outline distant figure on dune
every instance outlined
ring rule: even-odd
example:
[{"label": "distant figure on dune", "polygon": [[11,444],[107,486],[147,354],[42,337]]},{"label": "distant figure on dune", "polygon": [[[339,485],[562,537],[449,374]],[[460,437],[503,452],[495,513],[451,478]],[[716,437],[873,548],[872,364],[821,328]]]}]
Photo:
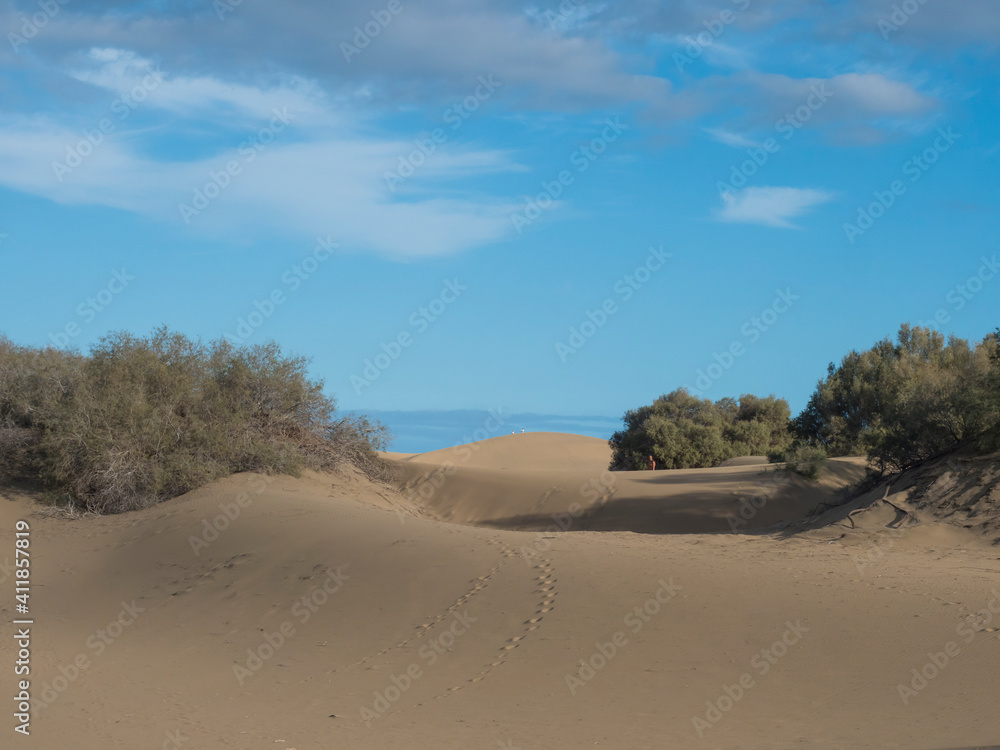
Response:
[{"label": "distant figure on dune", "polygon": [[651,471],[655,471],[656,463],[652,455],[649,455],[648,460],[647,468]]},{"label": "distant figure on dune", "polygon": [[525,428],[522,427],[521,433],[524,434],[525,432]]}]

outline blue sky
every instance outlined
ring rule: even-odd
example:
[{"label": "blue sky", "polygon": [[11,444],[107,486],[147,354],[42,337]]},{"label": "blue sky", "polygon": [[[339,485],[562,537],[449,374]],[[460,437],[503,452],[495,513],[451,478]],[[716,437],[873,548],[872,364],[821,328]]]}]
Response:
[{"label": "blue sky", "polygon": [[977,339],[996,326],[1000,277],[995,270],[1000,191],[1000,8],[994,2],[745,0],[665,2],[343,2],[223,0],[215,2],[0,1],[0,269],[0,331],[21,344],[87,346],[110,330],[149,331],[162,324],[195,337],[277,342],[305,356],[344,409],[378,411],[400,434],[398,450],[425,450],[437,436],[450,444],[463,419],[471,432],[485,409],[546,416],[528,429],[579,424],[582,431],[606,437],[606,422],[561,417],[611,418],[682,385],[714,399],[746,392],[781,395],[800,410],[829,362],[895,332],[901,322],[934,322],[944,332]]}]

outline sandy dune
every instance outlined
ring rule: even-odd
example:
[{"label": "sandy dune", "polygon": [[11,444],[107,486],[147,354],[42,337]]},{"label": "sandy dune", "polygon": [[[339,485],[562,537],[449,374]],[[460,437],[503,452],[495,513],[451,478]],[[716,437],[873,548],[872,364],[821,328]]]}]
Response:
[{"label": "sandy dune", "polygon": [[840,489],[863,476],[863,463],[857,459],[836,459],[819,484],[777,475],[772,467],[755,458],[735,459],[727,467],[709,470],[609,472],[610,450],[606,442],[581,436],[540,433],[498,437],[448,450],[412,456],[397,461],[402,479],[402,493],[426,515],[452,522],[527,530],[543,530],[555,524],[557,530],[633,531],[639,533],[703,533],[754,529],[806,515],[821,503],[834,501]]},{"label": "sandy dune", "polygon": [[584,436],[542,432],[506,435],[451,448],[409,456],[406,461],[418,464],[444,465],[449,463],[466,468],[480,468],[521,473],[528,471],[580,471],[590,473],[606,469],[611,459],[611,451],[607,441]]},{"label": "sandy dune", "polygon": [[[0,501],[0,561],[11,557],[13,521],[28,516],[33,528],[33,693],[50,704],[36,709],[30,738],[15,738],[27,748],[423,748],[970,748],[1000,742],[1000,712],[996,711],[1000,669],[1000,562],[997,551],[962,529],[932,521],[894,532],[898,515],[885,505],[856,516],[858,529],[802,521],[800,527],[760,531],[768,522],[801,518],[859,472],[857,461],[835,462],[819,488],[800,482],[775,483],[756,466],[605,477],[606,455],[587,439],[516,435],[489,441],[452,469],[444,452],[397,458],[406,492],[376,487],[357,477],[232,477],[145,512],[72,521],[34,516],[24,498]],[[725,516],[739,511],[740,497],[766,498],[761,508],[733,535]],[[570,516],[570,534],[544,531],[561,512]],[[900,694],[917,669],[936,675]],[[0,660],[13,664],[12,639],[0,641]],[[444,481],[423,499],[418,487],[436,476]],[[10,595],[0,609],[13,618]]]}]

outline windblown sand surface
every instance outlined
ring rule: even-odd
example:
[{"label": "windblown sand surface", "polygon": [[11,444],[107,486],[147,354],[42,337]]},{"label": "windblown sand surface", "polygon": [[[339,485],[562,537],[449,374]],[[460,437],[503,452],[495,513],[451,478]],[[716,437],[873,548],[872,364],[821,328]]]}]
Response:
[{"label": "windblown sand surface", "polygon": [[[358,477],[233,477],[144,512],[72,521],[36,516],[26,499],[0,500],[0,563],[13,560],[13,522],[26,517],[32,524],[32,691],[37,702],[30,739],[13,734],[9,700],[3,747],[104,749],[111,748],[538,748],[971,748],[1000,742],[1000,553],[977,535],[933,519],[895,531],[900,514],[884,504],[857,516],[851,530],[843,507],[797,522],[840,501],[838,491],[864,471],[858,460],[834,461],[820,483],[778,480],[760,464],[675,472],[606,474],[607,444],[578,436],[517,435],[421,456],[396,456],[403,492],[377,487]],[[0,641],[5,690],[14,695],[12,638]],[[1,612],[13,620],[12,578],[6,566]]]}]

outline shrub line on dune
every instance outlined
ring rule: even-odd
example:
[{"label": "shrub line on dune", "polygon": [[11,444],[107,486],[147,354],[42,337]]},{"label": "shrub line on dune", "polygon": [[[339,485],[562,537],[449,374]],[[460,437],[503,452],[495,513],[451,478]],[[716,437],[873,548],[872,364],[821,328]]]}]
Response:
[{"label": "shrub line on dune", "polygon": [[70,350],[20,347],[0,336],[0,479],[36,481],[62,501],[91,512],[114,513],[145,507],[240,471],[298,474],[304,469],[331,470],[350,464],[375,477],[385,470],[376,452],[385,449],[388,435],[383,425],[363,417],[337,415],[335,401],[323,393],[323,383],[307,377],[307,359],[284,355],[276,343],[237,347],[223,338],[206,344],[162,328],[145,338],[117,332],[101,339],[86,355]]},{"label": "shrub line on dune", "polygon": [[895,340],[885,339],[864,352],[850,351],[838,365],[830,364],[825,378],[820,380],[804,411],[791,420],[787,402],[772,395],[763,399],[746,393],[738,401],[728,397],[715,402],[694,397],[682,388],[660,397],[651,405],[628,411],[623,418],[625,428],[611,437],[612,470],[645,469],[651,456],[657,469],[712,467],[731,457],[766,454],[771,462],[785,462],[785,469],[815,480],[828,456],[867,455],[870,468],[869,482],[901,472],[963,448],[984,454],[1000,448],[1000,329],[978,342],[949,337],[927,327],[902,325]]}]

